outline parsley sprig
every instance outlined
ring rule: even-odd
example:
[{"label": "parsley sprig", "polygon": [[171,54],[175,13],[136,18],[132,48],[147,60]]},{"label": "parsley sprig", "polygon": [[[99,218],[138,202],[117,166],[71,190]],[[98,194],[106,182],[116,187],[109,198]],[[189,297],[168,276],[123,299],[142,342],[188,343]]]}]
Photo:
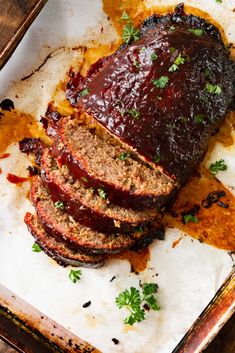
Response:
[{"label": "parsley sprig", "polygon": [[124,319],[125,324],[133,325],[137,322],[142,322],[145,318],[145,311],[141,304],[146,304],[151,309],[155,311],[160,310],[160,308],[158,304],[157,299],[155,295],[157,292],[158,287],[156,283],[144,283],[142,286],[142,292],[138,289],[134,287],[125,290],[116,297],[116,303],[119,309],[125,308],[129,311],[129,316]]},{"label": "parsley sprig", "polygon": [[72,268],[69,274],[69,279],[74,283],[76,283],[79,279],[80,281],[82,273],[81,270],[74,270]]},{"label": "parsley sprig", "polygon": [[206,83],[206,91],[211,94],[221,94],[222,90],[220,86],[218,85],[213,85],[209,83]]},{"label": "parsley sprig", "polygon": [[40,244],[34,243],[32,246],[32,251],[35,252],[41,252],[42,250],[40,246],[38,245]]},{"label": "parsley sprig", "polygon": [[189,214],[185,214],[184,216],[183,214],[183,220],[185,224],[189,223],[190,222],[197,223],[199,222],[197,217],[193,215]]},{"label": "parsley sprig", "polygon": [[154,85],[158,88],[161,88],[162,89],[166,87],[169,81],[169,78],[166,76],[162,76],[158,79],[153,79],[153,81],[152,81]]},{"label": "parsley sprig", "polygon": [[56,201],[54,204],[57,209],[59,209],[64,210],[65,206],[63,202],[61,201]]},{"label": "parsley sprig", "polygon": [[127,44],[134,40],[135,41],[139,39],[140,39],[140,31],[134,27],[130,18],[128,14],[124,11],[120,19],[126,21],[128,21],[126,25],[123,28],[122,35],[123,41]]},{"label": "parsley sprig", "polygon": [[211,173],[214,177],[218,174],[219,171],[224,171],[228,169],[227,164],[226,164],[224,159],[221,159],[215,162],[216,163],[211,163],[209,169]]},{"label": "parsley sprig", "polygon": [[185,63],[185,57],[184,59],[181,55],[181,53],[180,53],[175,60],[172,66],[170,67],[168,71],[171,72],[176,72],[174,71],[179,70],[179,65],[181,65]]},{"label": "parsley sprig", "polygon": [[192,28],[188,29],[188,33],[189,32],[193,34],[198,37],[203,36],[201,35],[205,32],[204,31],[203,29],[195,29]]}]

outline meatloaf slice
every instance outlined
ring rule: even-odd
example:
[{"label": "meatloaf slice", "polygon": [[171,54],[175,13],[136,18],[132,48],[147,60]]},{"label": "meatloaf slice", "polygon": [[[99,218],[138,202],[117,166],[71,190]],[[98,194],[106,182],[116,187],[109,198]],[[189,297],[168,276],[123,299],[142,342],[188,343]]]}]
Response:
[{"label": "meatloaf slice", "polygon": [[87,267],[97,268],[103,265],[105,259],[100,255],[91,255],[83,254],[82,252],[74,251],[66,247],[65,244],[57,240],[53,237],[47,234],[43,227],[41,225],[37,217],[29,213],[26,213],[24,220],[30,232],[36,240],[36,242],[42,249],[45,253],[56,261],[60,265],[65,266],[70,265],[76,267],[80,266]]},{"label": "meatloaf slice", "polygon": [[52,149],[53,156],[60,156],[62,160],[69,168],[74,177],[79,179],[83,182],[84,178],[87,179],[87,185],[99,189],[103,189],[103,195],[106,195],[111,203],[119,205],[123,207],[137,209],[143,209],[143,207],[155,207],[158,209],[167,201],[175,188],[174,182],[158,170],[153,170],[147,165],[132,158],[130,154],[123,148],[110,142],[108,138],[102,138],[95,133],[94,128],[91,129],[79,120],[69,116],[69,118],[64,118],[59,121],[58,130],[59,139],[54,145]]},{"label": "meatloaf slice", "polygon": [[142,232],[137,232],[133,235],[113,234],[106,234],[96,231],[84,226],[77,222],[61,208],[57,207],[55,203],[52,200],[46,189],[42,184],[41,180],[37,176],[31,187],[31,198],[33,203],[36,208],[38,217],[41,223],[48,233],[65,242],[69,246],[74,249],[79,249],[87,253],[117,253],[132,246],[141,236]]},{"label": "meatloaf slice", "polygon": [[47,148],[43,154],[41,160],[41,173],[44,183],[48,188],[54,201],[63,201],[66,212],[70,214],[74,219],[82,224],[99,231],[107,233],[115,233],[119,232],[127,233],[134,232],[137,227],[149,226],[150,221],[155,221],[158,216],[158,212],[154,209],[141,211],[137,211],[130,209],[126,209],[108,202],[108,200],[101,197],[94,192],[94,189],[86,188],[79,180],[72,177],[68,168],[65,164],[60,167],[60,163],[56,159],[51,156],[50,152]]}]

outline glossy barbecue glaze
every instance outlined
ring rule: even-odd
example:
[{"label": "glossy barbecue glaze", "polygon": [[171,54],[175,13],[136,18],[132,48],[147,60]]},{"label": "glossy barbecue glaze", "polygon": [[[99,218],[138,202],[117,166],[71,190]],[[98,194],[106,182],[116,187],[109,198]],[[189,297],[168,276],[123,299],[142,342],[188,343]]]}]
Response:
[{"label": "glossy barbecue glaze", "polygon": [[[202,160],[207,147],[209,136],[216,132],[218,126],[228,109],[234,94],[233,84],[235,79],[234,65],[229,58],[229,54],[222,42],[219,32],[214,26],[199,18],[184,15],[182,6],[177,8],[173,15],[161,17],[153,16],[145,21],[142,31],[142,39],[122,48],[111,56],[99,61],[91,67],[85,80],[79,74],[69,83],[67,95],[73,105],[80,107],[92,115],[111,132],[134,149],[149,162],[153,162],[165,172],[183,183],[192,172],[198,162]],[[157,88],[152,81],[163,76],[167,76],[169,80],[165,88]],[[174,73],[168,70],[180,54],[185,63],[180,64]],[[206,88],[206,84],[217,85],[221,89],[221,93],[209,93]],[[188,30],[194,29],[203,29],[202,35],[198,36]],[[80,97],[79,92],[86,87],[90,92],[84,97]],[[135,109],[139,116],[135,119],[128,111]],[[157,59],[153,61],[150,56],[154,53],[158,55]]]}]

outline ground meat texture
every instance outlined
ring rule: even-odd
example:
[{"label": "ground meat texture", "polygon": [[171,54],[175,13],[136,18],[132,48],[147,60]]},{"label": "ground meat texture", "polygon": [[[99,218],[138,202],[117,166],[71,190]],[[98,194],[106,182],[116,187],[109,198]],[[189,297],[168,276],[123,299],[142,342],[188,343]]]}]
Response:
[{"label": "ground meat texture", "polygon": [[27,212],[24,220],[30,232],[35,239],[37,243],[46,254],[54,259],[59,265],[64,266],[70,265],[74,267],[78,267],[79,266],[97,268],[103,265],[105,259],[100,255],[88,255],[78,251],[74,251],[67,247],[64,243],[59,241],[47,234],[43,227],[41,225],[37,217]]},{"label": "ground meat texture", "polygon": [[[65,209],[74,219],[87,226],[102,232],[111,233],[125,233],[134,232],[138,226],[143,228],[159,218],[159,215],[157,211],[153,209],[149,210],[137,211],[125,208],[111,204],[108,199],[104,199],[97,194],[95,189],[91,189],[82,184],[79,180],[72,177],[68,168],[65,164],[61,166],[56,159],[51,156],[50,152],[47,148],[43,154],[41,159],[42,177],[44,183],[49,189],[53,199],[63,201],[65,205]],[[83,184],[86,184],[86,178]]]},{"label": "ground meat texture", "polygon": [[107,234],[96,231],[86,227],[77,222],[63,210],[56,207],[47,191],[43,186],[41,180],[36,176],[31,188],[31,199],[36,209],[39,220],[45,229],[49,234],[66,243],[70,247],[74,249],[81,250],[87,253],[97,254],[106,253],[117,253],[132,246],[135,242],[146,235],[139,232],[134,233],[130,235],[120,234]]},{"label": "ground meat texture", "polygon": [[[157,169],[162,168],[166,174],[177,180],[181,186],[190,175],[195,167],[202,159],[207,149],[209,137],[217,131],[219,125],[229,108],[234,97],[235,67],[216,27],[202,19],[191,15],[185,15],[182,5],[177,7],[173,14],[166,16],[152,16],[146,20],[142,29],[140,40],[134,42],[121,48],[102,63],[97,62],[97,70],[93,69],[76,87],[76,76],[69,85],[67,95],[73,105],[92,115],[101,124],[121,141],[126,148],[137,150],[141,158],[149,162]],[[85,86],[89,93],[82,97],[78,94]],[[161,77],[167,80],[159,86]],[[138,69],[135,65],[136,60],[141,65]],[[156,55],[153,61],[151,55]]]},{"label": "ground meat texture", "polygon": [[53,156],[60,156],[64,162],[69,168],[74,177],[82,180],[88,178],[87,185],[96,189],[103,188],[110,202],[125,207],[130,207],[134,209],[143,209],[143,207],[153,207],[160,208],[174,192],[175,186],[174,182],[157,170],[153,170],[144,164],[137,161],[130,157],[121,160],[120,156],[127,151],[120,146],[110,143],[108,139],[102,138],[89,129],[89,126],[82,124],[76,119],[70,117],[59,120],[59,127],[57,131],[59,138],[52,148],[52,152]]}]

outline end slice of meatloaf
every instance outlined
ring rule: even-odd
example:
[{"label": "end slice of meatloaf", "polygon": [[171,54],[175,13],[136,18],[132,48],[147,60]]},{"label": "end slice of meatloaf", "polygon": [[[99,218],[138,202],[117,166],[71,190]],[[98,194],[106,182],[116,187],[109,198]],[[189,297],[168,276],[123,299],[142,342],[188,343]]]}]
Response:
[{"label": "end slice of meatloaf", "polygon": [[51,156],[49,149],[46,149],[43,154],[41,160],[41,174],[43,182],[49,190],[52,197],[53,201],[63,201],[66,212],[70,214],[74,219],[82,224],[101,232],[110,233],[127,233],[134,232],[137,227],[142,227],[150,225],[150,222],[156,221],[159,216],[157,211],[154,209],[139,211],[128,209],[109,203],[109,200],[103,198],[96,193],[95,189],[86,187],[77,179],[74,179],[66,165],[61,165],[56,159]]},{"label": "end slice of meatloaf", "polygon": [[142,232],[137,232],[132,235],[116,234],[106,234],[96,231],[84,226],[77,222],[60,207],[56,207],[56,205],[52,200],[46,189],[43,185],[40,179],[37,176],[31,187],[31,199],[36,209],[39,220],[48,233],[65,242],[69,246],[74,249],[79,249],[87,253],[117,253],[132,246],[138,238],[142,237]]},{"label": "end slice of meatloaf", "polygon": [[79,179],[88,178],[87,184],[98,189],[103,188],[110,202],[124,207],[136,209],[143,209],[143,207],[155,207],[159,209],[169,198],[172,194],[175,188],[174,181],[166,176],[158,170],[153,170],[142,162],[135,161],[129,153],[119,145],[115,145],[95,134],[93,129],[89,129],[89,126],[85,125],[76,119],[70,117],[61,119],[57,130],[59,137],[58,141],[54,143],[52,150],[53,157],[60,156],[62,160],[69,168],[74,177]]},{"label": "end slice of meatloaf", "polygon": [[56,261],[60,265],[64,267],[70,265],[76,267],[80,266],[87,267],[97,268],[102,266],[104,262],[103,256],[99,255],[91,255],[83,254],[82,252],[74,251],[66,247],[65,244],[57,240],[53,237],[48,235],[47,233],[41,225],[37,217],[29,213],[26,213],[24,220],[30,232],[36,240],[36,242],[42,249],[45,253]]}]

